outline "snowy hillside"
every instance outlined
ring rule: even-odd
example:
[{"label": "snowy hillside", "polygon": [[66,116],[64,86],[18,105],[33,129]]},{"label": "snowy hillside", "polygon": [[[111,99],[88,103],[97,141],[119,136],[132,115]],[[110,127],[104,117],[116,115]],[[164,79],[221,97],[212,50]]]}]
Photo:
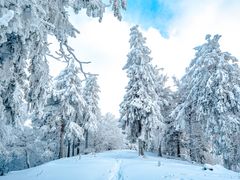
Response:
[{"label": "snowy hillside", "polygon": [[202,166],[190,164],[190,163],[178,160],[159,158],[151,154],[149,154],[144,158],[137,156],[137,152],[128,150],[124,150],[122,151],[110,151],[93,155],[86,155],[79,157],[66,158],[50,162],[40,166],[25,170],[12,172],[4,176],[0,177],[0,180],[72,180],[78,179],[85,180],[149,180],[172,179],[177,179],[186,180],[190,179],[213,180],[221,180],[240,179],[240,174],[226,169],[220,166],[212,166],[213,170],[203,170]]}]

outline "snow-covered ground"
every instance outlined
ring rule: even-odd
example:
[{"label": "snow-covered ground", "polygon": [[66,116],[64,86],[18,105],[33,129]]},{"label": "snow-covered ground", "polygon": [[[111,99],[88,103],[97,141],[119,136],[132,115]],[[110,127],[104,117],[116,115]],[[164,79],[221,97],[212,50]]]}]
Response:
[{"label": "snow-covered ground", "polygon": [[240,174],[226,169],[218,165],[212,166],[213,170],[203,170],[203,167],[199,165],[194,165],[188,162],[177,160],[156,157],[150,153],[144,158],[137,156],[137,152],[128,150],[120,150],[118,151],[110,151],[93,155],[84,155],[80,158],[78,157],[66,158],[50,162],[40,166],[20,171],[11,172],[5,176],[0,177],[0,180],[159,180],[163,179],[186,180],[194,179],[199,180],[223,180],[240,179]]}]

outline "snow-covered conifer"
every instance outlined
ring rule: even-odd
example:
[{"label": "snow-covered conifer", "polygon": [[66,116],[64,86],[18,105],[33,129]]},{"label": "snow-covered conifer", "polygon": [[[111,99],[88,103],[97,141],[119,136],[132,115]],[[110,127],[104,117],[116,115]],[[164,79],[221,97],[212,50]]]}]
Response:
[{"label": "snow-covered conifer", "polygon": [[26,99],[28,103],[28,111],[36,115],[37,116],[36,118],[40,119],[43,114],[43,110],[44,106],[46,103],[47,94],[49,90],[49,83],[50,79],[49,74],[49,69],[47,60],[45,55],[47,51],[46,46],[42,46],[38,44],[35,49],[36,53],[32,53],[33,57],[31,59],[29,69],[30,74],[29,77],[29,87],[26,95]]},{"label": "snow-covered conifer", "polygon": [[152,149],[156,151],[157,150],[158,151],[158,155],[161,156],[162,152],[162,146],[164,139],[163,137],[166,130],[166,124],[169,120],[169,115],[172,109],[173,95],[173,94],[170,89],[170,87],[166,86],[166,81],[167,83],[168,77],[165,75],[164,75],[162,71],[164,69],[159,69],[156,67],[154,67],[155,91],[157,96],[156,97],[157,109],[158,107],[157,115],[158,121],[161,122],[161,126],[156,126],[156,128],[152,130],[154,134],[153,142],[151,146]]},{"label": "snow-covered conifer", "polygon": [[97,83],[97,77],[94,75],[89,75],[86,80],[84,89],[83,90],[83,96],[85,100],[86,104],[86,106],[83,118],[84,123],[85,145],[86,150],[88,147],[89,135],[89,131],[92,132],[96,130],[97,126],[97,121],[99,121],[101,116],[100,109],[98,106],[99,97],[98,94],[100,91],[99,87]]},{"label": "snow-covered conifer", "polygon": [[122,124],[123,128],[126,132],[130,141],[134,143],[138,140],[139,150],[139,155],[144,155],[144,150],[147,146],[148,141],[152,138],[152,130],[159,126],[160,122],[157,115],[159,108],[156,101],[157,96],[155,90],[154,68],[151,64],[150,50],[145,44],[146,39],[142,35],[142,33],[138,31],[138,26],[131,27],[130,40],[130,46],[131,50],[127,56],[128,58],[127,62],[123,69],[127,71],[127,75],[129,79],[128,85],[126,88],[126,93],[123,101],[120,106],[120,113],[121,115],[120,120]]},{"label": "snow-covered conifer", "polygon": [[172,117],[176,119],[176,128],[183,133],[182,140],[186,145],[185,151],[190,157],[190,159],[199,162],[203,162],[216,161],[216,157],[223,160],[225,166],[230,168],[233,162],[232,160],[233,152],[236,151],[236,142],[231,139],[239,131],[240,123],[239,119],[240,113],[240,70],[237,63],[237,59],[227,52],[221,52],[219,43],[220,35],[215,35],[212,39],[210,35],[206,35],[207,42],[200,46],[195,48],[196,52],[195,57],[191,62],[189,67],[187,68],[185,76],[181,80],[179,92],[180,95],[179,104],[172,113]]},{"label": "snow-covered conifer", "polygon": [[[79,69],[72,60],[70,61],[66,68],[60,73],[60,75],[55,78],[54,90],[53,99],[59,103],[55,113],[57,113],[56,118],[57,116],[58,125],[57,129],[60,134],[60,142],[59,157],[64,157],[64,141],[66,140],[72,142],[74,145],[75,135],[77,139],[82,139],[81,131],[80,131],[82,123],[83,110],[86,104],[84,99],[82,95],[82,88],[81,81],[79,77]],[[77,129],[76,126],[80,126]],[[67,150],[69,151],[70,146]],[[70,135],[72,132],[72,136]]]}]

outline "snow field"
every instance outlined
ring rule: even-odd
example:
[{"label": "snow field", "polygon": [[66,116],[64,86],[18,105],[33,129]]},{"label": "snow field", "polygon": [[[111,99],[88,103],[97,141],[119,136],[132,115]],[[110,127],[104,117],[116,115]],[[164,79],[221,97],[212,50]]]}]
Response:
[{"label": "snow field", "polygon": [[[0,177],[0,180],[159,180],[163,179],[172,180],[235,180],[240,180],[240,174],[226,169],[219,165],[211,166],[214,171],[204,170],[202,165],[194,165],[188,162],[184,161],[156,157],[153,153],[149,153],[144,157],[139,157],[135,151],[127,150],[118,150],[116,151],[110,151],[96,154],[82,155],[80,159],[78,156],[70,158],[65,158],[47,163],[40,166],[20,171],[11,172],[5,176]],[[160,167],[158,165],[160,160]]]}]

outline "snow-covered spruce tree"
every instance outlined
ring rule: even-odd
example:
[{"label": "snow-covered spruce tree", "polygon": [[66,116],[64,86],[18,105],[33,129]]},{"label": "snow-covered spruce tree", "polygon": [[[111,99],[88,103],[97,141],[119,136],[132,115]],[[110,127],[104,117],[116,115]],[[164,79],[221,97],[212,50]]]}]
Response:
[{"label": "snow-covered spruce tree", "polygon": [[152,130],[161,125],[158,116],[159,108],[156,99],[157,99],[157,95],[155,91],[154,67],[150,64],[151,60],[150,56],[150,50],[145,44],[146,39],[142,35],[138,30],[138,26],[131,27],[130,40],[130,46],[131,50],[127,56],[128,58],[127,62],[123,69],[127,71],[127,75],[129,79],[128,85],[126,88],[126,93],[123,101],[120,106],[120,121],[122,124],[123,128],[126,132],[130,141],[130,142],[134,143],[138,141],[139,149],[139,155],[144,155],[144,150],[147,146],[149,142],[152,137]]},{"label": "snow-covered spruce tree", "polygon": [[50,79],[49,74],[49,69],[47,60],[45,55],[48,50],[47,47],[42,45],[37,42],[36,48],[32,50],[37,52],[32,53],[33,57],[30,58],[31,60],[29,68],[30,75],[29,78],[29,86],[28,90],[26,94],[26,99],[28,103],[28,111],[32,113],[35,117],[33,118],[38,119],[42,119],[44,106],[46,104],[46,100],[47,94],[49,90],[49,83]]},{"label": "snow-covered spruce tree", "polygon": [[25,57],[23,53],[24,49],[22,48],[22,44],[19,36],[9,34],[6,38],[9,40],[0,45],[0,77],[1,75],[0,84],[0,89],[2,101],[3,108],[4,110],[3,117],[5,120],[6,124],[18,127],[21,123],[21,116],[23,115],[22,110],[22,104],[24,103],[23,99],[24,93],[23,95],[23,90],[27,88],[26,85],[26,78],[27,78],[25,70],[26,66]]},{"label": "snow-covered spruce tree", "polygon": [[86,104],[86,107],[84,111],[83,117],[84,127],[85,145],[85,149],[89,148],[88,147],[89,139],[89,133],[90,133],[96,130],[97,126],[97,121],[99,121],[101,117],[100,109],[98,105],[99,98],[98,94],[100,91],[99,87],[97,83],[97,77],[94,75],[88,75],[87,80],[86,78],[85,86],[83,90],[83,96],[85,100]]},{"label": "snow-covered spruce tree", "polygon": [[1,96],[0,98],[0,140],[1,138],[0,145],[0,176],[4,174],[7,170],[7,166],[8,156],[8,152],[6,148],[6,144],[8,140],[5,138],[9,138],[10,137],[6,128],[6,124],[4,114],[4,108]]},{"label": "snow-covered spruce tree", "polygon": [[204,162],[216,162],[216,158],[220,158],[225,166],[229,168],[238,164],[235,159],[231,158],[237,153],[237,146],[236,141],[233,141],[232,137],[238,135],[240,124],[240,98],[240,70],[237,64],[237,59],[229,54],[231,53],[221,51],[219,43],[220,35],[215,35],[212,39],[210,35],[206,36],[207,43],[195,48],[196,52],[195,58],[191,61],[190,66],[186,69],[186,73],[180,82],[179,95],[180,93],[179,103],[171,115],[176,121],[176,128],[182,132],[182,142],[186,145],[185,152],[183,148],[181,153],[185,153],[191,160],[203,163]]},{"label": "snow-covered spruce tree", "polygon": [[[59,157],[60,141],[60,134],[59,127],[60,125],[59,114],[58,114],[60,107],[61,104],[59,99],[55,97],[54,89],[52,89],[48,95],[46,104],[43,109],[44,113],[40,120],[37,116],[32,117],[35,124],[34,129],[40,142],[39,151],[43,151],[44,152],[40,154],[42,161],[41,163],[60,158]],[[36,119],[33,118],[36,117]]]},{"label": "snow-covered spruce tree", "polygon": [[171,117],[171,112],[175,109],[179,102],[179,97],[182,95],[180,95],[178,90],[180,86],[180,83],[178,79],[175,78],[177,77],[173,77],[174,83],[176,87],[176,91],[174,91],[171,93],[172,97],[171,104],[169,107],[168,112],[168,117],[166,118],[165,125],[165,129],[163,137],[163,152],[165,155],[172,156],[180,157],[180,151],[181,147],[180,146],[184,144],[180,143],[181,132],[176,129],[175,126],[175,122],[174,118]]},{"label": "snow-covered spruce tree", "polygon": [[19,42],[17,37],[9,36],[9,37],[13,43],[12,44],[7,42],[0,45],[0,77],[1,75],[0,84],[0,122],[0,135],[2,150],[1,154],[2,154],[1,160],[4,164],[0,168],[0,172],[3,172],[9,169],[9,163],[13,162],[14,154],[21,153],[16,148],[18,139],[17,136],[17,132],[22,130],[23,126],[23,122],[26,117],[26,104],[24,100],[24,91],[27,87],[26,81],[27,77],[25,71],[26,64],[23,57],[17,57],[10,53],[5,51],[15,52],[18,54],[22,53],[21,45]]},{"label": "snow-covered spruce tree", "polygon": [[70,156],[70,144],[74,149],[75,140],[79,140],[83,138],[83,130],[81,126],[82,122],[83,111],[86,103],[82,95],[82,90],[81,81],[79,77],[79,69],[74,63],[74,61],[70,61],[67,66],[60,74],[60,75],[55,78],[55,81],[53,95],[54,100],[58,102],[57,113],[55,121],[57,121],[57,129],[56,129],[59,133],[59,138],[60,136],[59,143],[60,144],[59,151],[59,158],[64,157],[65,155],[65,140],[68,144],[67,151],[67,155]]},{"label": "snow-covered spruce tree", "polygon": [[156,94],[157,95],[155,101],[156,99],[158,109],[157,116],[159,122],[161,122],[161,126],[156,126],[156,128],[152,129],[154,136],[152,145],[149,147],[153,149],[151,150],[157,151],[159,156],[163,155],[162,154],[162,150],[166,147],[163,147],[166,145],[165,140],[163,137],[166,130],[166,125],[169,121],[169,115],[172,110],[173,93],[172,92],[169,87],[166,86],[166,81],[167,83],[168,78],[167,76],[163,74],[162,69],[158,69],[157,67],[154,67],[155,90]]}]

